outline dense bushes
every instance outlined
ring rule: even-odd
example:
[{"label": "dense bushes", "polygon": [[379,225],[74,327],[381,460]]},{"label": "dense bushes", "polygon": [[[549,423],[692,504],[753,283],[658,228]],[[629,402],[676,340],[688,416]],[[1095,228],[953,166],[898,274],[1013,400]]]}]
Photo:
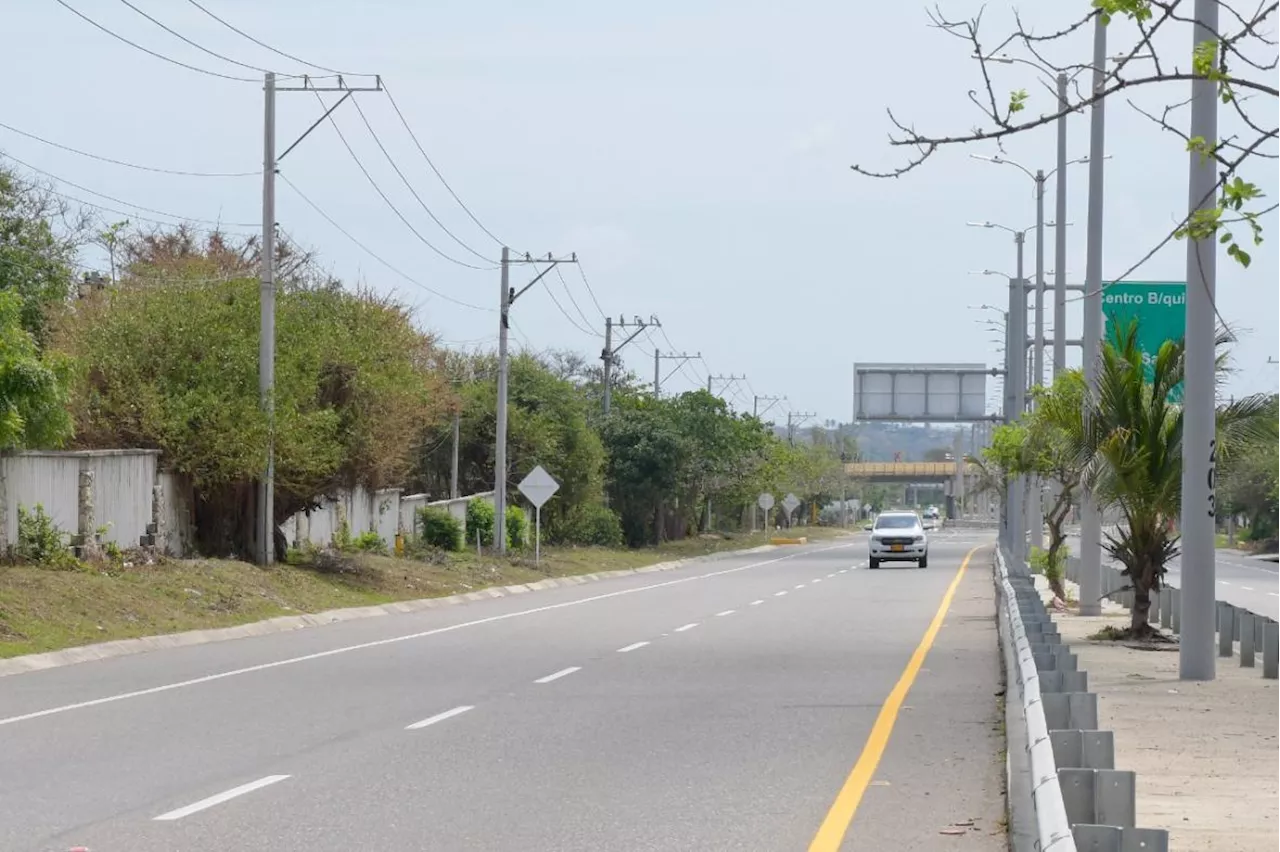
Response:
[{"label": "dense bushes", "polygon": [[620,547],[623,542],[623,530],[617,513],[602,505],[579,505],[570,510],[562,521],[557,524],[550,532],[549,539],[554,543],[606,547]]},{"label": "dense bushes", "polygon": [[496,517],[493,504],[482,498],[473,498],[468,503],[466,509],[466,544],[471,545],[478,541],[483,546],[492,546],[494,542],[494,532]]},{"label": "dense bushes", "polygon": [[428,545],[448,551],[459,551],[463,545],[463,528],[461,523],[446,510],[433,507],[424,507],[418,510],[418,519],[422,541]]},{"label": "dense bushes", "polygon": [[513,548],[519,548],[529,544],[529,524],[528,517],[524,510],[518,506],[513,505],[506,508],[506,533],[508,545]]}]

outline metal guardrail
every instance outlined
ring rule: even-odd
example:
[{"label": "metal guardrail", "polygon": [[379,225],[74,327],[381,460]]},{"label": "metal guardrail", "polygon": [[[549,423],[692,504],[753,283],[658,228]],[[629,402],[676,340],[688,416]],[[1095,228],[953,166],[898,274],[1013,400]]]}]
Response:
[{"label": "metal guardrail", "polygon": [[[1262,677],[1269,679],[1280,678],[1280,623],[1273,619],[1223,601],[1218,601],[1216,630],[1219,640],[1219,658],[1232,658],[1238,644],[1240,667],[1256,668],[1256,656],[1260,652],[1262,656]],[[1167,586],[1151,597],[1148,622],[1175,633],[1180,633],[1181,605],[1181,590]],[[1119,567],[1109,564],[1102,564],[1102,596],[1132,610],[1134,603],[1134,594]],[[1080,565],[1079,557],[1068,557],[1067,579],[1078,584]]]},{"label": "metal guardrail", "polygon": [[1014,852],[1123,852],[1133,849],[1156,852],[1168,851],[1168,834],[1165,830],[1136,828],[1136,773],[1115,770],[1114,732],[1098,730],[1097,694],[1089,693],[1087,672],[1079,671],[1075,655],[1061,643],[1057,628],[1045,607],[1026,563],[1011,567],[1002,547],[996,554],[996,581],[1000,596],[999,626],[1006,667],[1006,726],[1008,741],[1008,784],[1010,841]]}]

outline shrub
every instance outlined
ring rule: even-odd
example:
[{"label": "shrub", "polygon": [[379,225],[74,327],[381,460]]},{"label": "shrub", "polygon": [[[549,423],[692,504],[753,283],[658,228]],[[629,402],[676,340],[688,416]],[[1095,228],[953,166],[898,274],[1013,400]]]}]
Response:
[{"label": "shrub", "polygon": [[1049,582],[1056,594],[1061,588],[1061,584],[1064,576],[1063,569],[1063,558],[1061,550],[1051,563],[1048,551],[1032,547],[1028,555],[1028,560],[1033,574],[1043,574]]},{"label": "shrub", "polygon": [[376,531],[366,531],[355,538],[352,542],[351,546],[354,550],[385,555],[387,552],[387,547],[386,543]]},{"label": "shrub", "polygon": [[508,545],[513,548],[523,547],[529,543],[529,526],[528,515],[521,507],[513,505],[506,508],[506,532]]},{"label": "shrub", "polygon": [[14,553],[18,558],[29,562],[60,567],[75,561],[71,552],[64,539],[64,534],[45,511],[42,504],[36,504],[33,511],[29,511],[20,504],[17,509],[18,534]]},{"label": "shrub", "polygon": [[463,528],[461,523],[446,510],[434,507],[424,507],[418,510],[418,517],[422,541],[426,544],[447,551],[459,551],[463,545]]},{"label": "shrub", "polygon": [[482,545],[490,546],[494,543],[495,510],[492,504],[481,498],[474,498],[468,502],[466,509],[466,540],[468,545],[474,543],[478,536]]},{"label": "shrub", "polygon": [[605,547],[620,547],[623,541],[623,531],[618,514],[607,507],[596,505],[579,505],[570,510],[564,519],[557,526],[553,537],[555,541],[571,544]]}]

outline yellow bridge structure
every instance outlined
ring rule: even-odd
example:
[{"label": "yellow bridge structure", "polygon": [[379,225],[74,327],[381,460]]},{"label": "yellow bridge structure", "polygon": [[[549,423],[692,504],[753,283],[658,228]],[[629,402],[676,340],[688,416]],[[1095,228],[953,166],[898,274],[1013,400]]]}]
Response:
[{"label": "yellow bridge structure", "polygon": [[[944,461],[942,462],[858,462],[845,464],[845,473],[853,478],[873,482],[921,482],[953,480],[957,474],[957,461]],[[980,472],[978,466],[971,463],[965,463],[965,476],[977,476]]]}]

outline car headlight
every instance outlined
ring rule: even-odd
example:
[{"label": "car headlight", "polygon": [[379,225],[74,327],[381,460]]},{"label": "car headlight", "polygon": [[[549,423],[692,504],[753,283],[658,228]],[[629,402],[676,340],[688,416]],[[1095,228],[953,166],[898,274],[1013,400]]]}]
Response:
[{"label": "car headlight", "polygon": [[914,541],[918,543],[924,541],[925,536],[921,535],[917,535],[914,537]]}]

